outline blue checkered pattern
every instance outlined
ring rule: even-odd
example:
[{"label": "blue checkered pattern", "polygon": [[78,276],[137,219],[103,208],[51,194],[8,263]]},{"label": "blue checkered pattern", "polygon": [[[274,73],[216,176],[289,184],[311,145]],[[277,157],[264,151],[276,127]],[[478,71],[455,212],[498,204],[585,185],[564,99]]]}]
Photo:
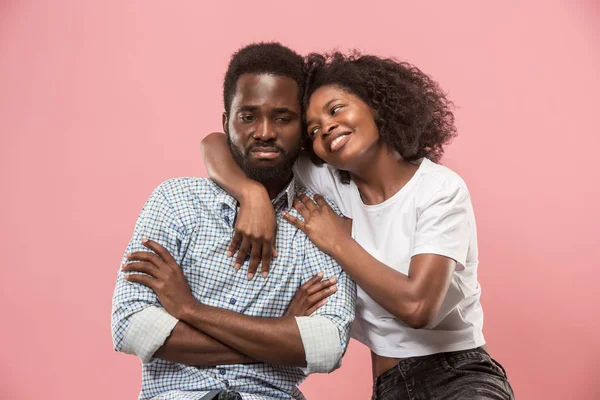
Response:
[{"label": "blue checkered pattern", "polygon": [[[325,277],[336,276],[338,291],[330,297],[328,303],[314,314],[324,316],[333,322],[339,330],[342,349],[346,350],[351,322],[354,317],[355,286],[334,260],[317,249],[304,234],[282,218],[281,211],[286,210],[295,216],[300,216],[290,205],[295,193],[303,192],[312,197],[312,193],[292,182],[274,202],[278,224],[277,243],[278,257],[273,260],[269,276],[265,280],[259,273],[251,282],[246,279],[248,260],[238,273],[232,267],[234,259],[226,257],[227,247],[232,237],[237,205],[234,199],[208,178],[178,178],[164,182],[152,194],[140,214],[131,240],[125,253],[148,250],[140,244],[143,238],[149,238],[166,247],[181,267],[188,281],[193,294],[202,303],[242,313],[249,316],[272,317],[282,316],[299,287],[319,271],[324,271]],[[240,392],[244,399],[304,399],[297,387],[306,376],[300,368],[272,365],[263,363],[209,367],[187,366],[153,358],[149,363],[143,364],[143,378],[140,399],[199,399],[210,390],[232,390]],[[123,272],[119,271],[113,301],[112,331],[116,351],[121,351],[130,316],[150,306],[160,306],[159,300],[152,290],[142,285],[125,281]]]}]

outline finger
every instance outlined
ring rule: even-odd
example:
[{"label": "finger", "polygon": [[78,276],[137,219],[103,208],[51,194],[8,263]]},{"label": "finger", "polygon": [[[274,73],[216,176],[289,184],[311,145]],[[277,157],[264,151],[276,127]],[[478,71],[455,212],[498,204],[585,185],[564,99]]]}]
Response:
[{"label": "finger", "polygon": [[248,268],[247,279],[250,280],[253,278],[256,273],[256,271],[261,260],[262,250],[261,242],[254,241],[251,248],[250,260]]},{"label": "finger", "polygon": [[250,239],[246,237],[244,237],[241,245],[236,257],[234,268],[237,270],[235,271],[239,270],[245,261],[247,256],[250,249]]},{"label": "finger", "polygon": [[317,292],[308,298],[308,305],[311,306],[318,303],[324,299],[325,299],[337,292],[337,286],[333,285],[334,286],[327,287]]},{"label": "finger", "polygon": [[265,278],[266,278],[270,270],[270,265],[273,254],[274,248],[272,248],[271,242],[267,241],[263,243],[262,250],[261,273],[264,279]]},{"label": "finger", "polygon": [[323,300],[307,310],[306,315],[306,316],[310,316],[311,315],[320,308],[327,304],[328,300],[326,299]]},{"label": "finger", "polygon": [[298,228],[304,232],[304,222],[286,212],[283,212],[282,215],[286,221],[287,221],[294,226]]},{"label": "finger", "polygon": [[321,281],[314,284],[308,288],[307,293],[309,296],[332,286],[336,284],[338,280],[334,277],[332,277],[332,278],[324,280]]},{"label": "finger", "polygon": [[331,208],[327,202],[324,197],[319,194],[315,194],[314,197],[314,199],[319,208]]},{"label": "finger", "polygon": [[272,255],[273,257],[277,257],[278,255],[276,247],[276,242],[278,227],[278,225],[276,224],[274,233],[272,241]]},{"label": "finger", "polygon": [[135,272],[144,273],[156,278],[159,271],[157,267],[150,263],[146,262],[134,262],[130,263],[124,264],[121,267],[122,270],[126,272]]},{"label": "finger", "polygon": [[239,249],[242,242],[242,236],[241,232],[236,231],[228,247],[227,252],[227,257],[232,257],[238,250]]},{"label": "finger", "polygon": [[300,194],[298,197],[300,200],[309,211],[313,211],[319,208],[317,206],[315,203],[311,198],[304,194]]},{"label": "finger", "polygon": [[308,219],[310,215],[310,211],[306,208],[304,204],[297,199],[296,198],[293,202],[293,206],[299,213],[304,219],[305,221],[308,220]]},{"label": "finger", "polygon": [[135,252],[127,255],[126,258],[129,261],[137,261],[148,262],[158,267],[159,267],[163,264],[163,260],[156,254],[152,252],[148,251],[138,251],[140,252]]},{"label": "finger", "polygon": [[158,243],[152,240],[148,239],[143,239],[142,244],[146,247],[152,250],[159,255],[162,260],[168,264],[176,264],[175,260],[167,249]]},{"label": "finger", "polygon": [[321,281],[324,275],[325,274],[321,271],[320,271],[312,277],[302,285],[301,285],[300,289],[304,289],[306,292],[313,285]]},{"label": "finger", "polygon": [[151,288],[151,289],[155,290],[154,287],[155,279],[148,275],[140,274],[133,274],[129,275],[126,275],[125,278],[128,281],[134,283],[138,283],[146,286]]}]

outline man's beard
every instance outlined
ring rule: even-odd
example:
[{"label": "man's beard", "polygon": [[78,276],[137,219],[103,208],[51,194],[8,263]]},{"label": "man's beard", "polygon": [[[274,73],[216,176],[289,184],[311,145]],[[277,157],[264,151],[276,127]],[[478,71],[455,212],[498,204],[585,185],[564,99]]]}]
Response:
[{"label": "man's beard", "polygon": [[[255,141],[247,148],[242,151],[233,145],[228,134],[227,134],[228,144],[233,157],[236,162],[248,177],[265,185],[278,184],[282,183],[289,178],[292,172],[292,168],[300,153],[300,140],[289,152],[285,152],[282,148],[274,143],[267,142]],[[264,167],[251,165],[249,161],[249,154],[255,147],[266,147],[278,149],[283,158],[283,162],[278,165]]]}]

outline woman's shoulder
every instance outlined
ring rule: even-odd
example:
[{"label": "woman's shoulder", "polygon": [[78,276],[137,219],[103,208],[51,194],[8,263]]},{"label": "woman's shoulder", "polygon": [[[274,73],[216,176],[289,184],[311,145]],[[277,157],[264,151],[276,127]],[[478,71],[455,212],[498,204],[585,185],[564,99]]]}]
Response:
[{"label": "woman's shoulder", "polygon": [[297,179],[305,186],[316,192],[320,192],[324,190],[330,190],[334,188],[344,187],[340,185],[348,186],[342,182],[339,171],[335,168],[325,163],[316,164],[309,155],[301,155],[297,160],[294,166],[294,173]]},{"label": "woman's shoulder", "polygon": [[460,175],[446,166],[439,164],[427,159],[422,159],[419,171],[419,180],[417,190],[425,202],[435,194],[451,193],[459,191],[463,191],[469,194],[466,183]]}]

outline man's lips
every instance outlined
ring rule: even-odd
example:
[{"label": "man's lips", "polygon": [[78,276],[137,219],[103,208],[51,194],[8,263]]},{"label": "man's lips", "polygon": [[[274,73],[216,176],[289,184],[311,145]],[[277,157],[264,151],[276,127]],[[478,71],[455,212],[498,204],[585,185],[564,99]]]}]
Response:
[{"label": "man's lips", "polygon": [[254,156],[255,157],[259,159],[273,159],[278,157],[281,152],[277,149],[275,148],[255,147],[250,151]]}]

